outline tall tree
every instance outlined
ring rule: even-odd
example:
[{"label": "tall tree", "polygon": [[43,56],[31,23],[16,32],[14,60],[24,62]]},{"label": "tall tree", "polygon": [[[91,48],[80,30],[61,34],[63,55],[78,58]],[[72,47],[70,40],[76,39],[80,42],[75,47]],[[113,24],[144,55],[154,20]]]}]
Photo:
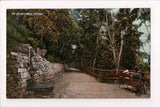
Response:
[{"label": "tall tree", "polygon": [[[126,39],[131,37],[131,30],[133,26],[132,27],[132,23],[137,17],[137,13],[138,9],[136,9],[132,11],[129,9],[119,9],[117,13],[113,13],[109,10],[107,10],[106,15],[106,24],[108,40],[110,41],[110,44],[112,49],[114,64],[117,71],[117,73],[120,66],[120,62],[122,57],[123,48],[125,44],[125,41]],[[138,44],[138,41],[137,42]]]},{"label": "tall tree", "polygon": [[[66,63],[72,59],[71,55],[71,46],[73,39],[76,40],[76,35],[78,34],[77,38],[81,37],[79,31],[80,33],[79,27],[72,17],[71,17],[69,13],[70,9],[12,9],[7,11],[8,21],[8,27],[9,25],[7,32],[8,38],[6,39],[11,40],[7,43],[10,45],[11,41],[14,45],[12,46],[15,46],[13,41],[18,41],[18,43],[28,43],[32,45],[34,47],[38,47],[48,49],[46,57],[49,61],[56,62]],[[12,15],[12,13],[25,13],[25,15]],[[12,31],[13,32],[14,30],[15,34],[13,35]],[[11,38],[15,37],[14,38],[14,39]]]},{"label": "tall tree", "polygon": [[[82,19],[81,23],[80,23],[84,30],[84,38],[85,38],[83,42],[84,42],[84,54],[86,62],[90,62],[89,66],[95,67],[97,56],[99,44],[100,28],[104,19],[104,15],[105,11],[102,9],[85,9],[81,11]],[[91,64],[92,62],[92,66]]]}]

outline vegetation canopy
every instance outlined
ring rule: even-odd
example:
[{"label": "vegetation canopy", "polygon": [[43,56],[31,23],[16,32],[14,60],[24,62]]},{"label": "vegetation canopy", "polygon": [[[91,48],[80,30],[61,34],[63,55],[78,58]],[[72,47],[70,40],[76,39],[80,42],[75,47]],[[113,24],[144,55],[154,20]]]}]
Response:
[{"label": "vegetation canopy", "polygon": [[[45,57],[52,62],[67,64],[72,64],[86,66],[97,68],[106,69],[133,69],[137,64],[140,68],[145,71],[150,72],[150,53],[141,50],[145,45],[143,44],[150,44],[150,9],[146,8],[134,8],[130,9],[124,8],[126,9],[7,9],[7,52],[8,54],[15,49],[17,44],[29,44],[34,47],[38,47],[42,48],[47,49],[47,53]],[[147,30],[147,35],[145,36],[146,42],[141,40],[143,34],[146,34],[146,32],[139,30],[142,26],[142,24],[146,26],[142,28]],[[76,45],[75,49],[72,48],[72,45]]]}]

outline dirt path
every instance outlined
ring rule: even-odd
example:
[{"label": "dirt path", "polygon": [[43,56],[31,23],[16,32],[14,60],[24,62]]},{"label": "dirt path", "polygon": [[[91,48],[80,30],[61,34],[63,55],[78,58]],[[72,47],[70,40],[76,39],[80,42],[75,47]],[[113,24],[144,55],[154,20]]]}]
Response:
[{"label": "dirt path", "polygon": [[55,98],[147,98],[150,96],[148,95],[142,95],[138,96],[134,93],[132,93],[128,90],[125,89],[126,86],[121,86],[119,89],[118,84],[100,83],[94,78],[87,74],[79,72],[64,72],[62,75],[61,79],[55,81],[54,89],[55,94]]}]

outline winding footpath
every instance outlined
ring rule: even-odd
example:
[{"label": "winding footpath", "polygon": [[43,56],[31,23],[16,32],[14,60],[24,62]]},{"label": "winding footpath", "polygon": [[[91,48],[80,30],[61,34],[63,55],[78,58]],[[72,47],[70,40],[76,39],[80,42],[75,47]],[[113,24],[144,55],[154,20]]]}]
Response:
[{"label": "winding footpath", "polygon": [[139,95],[138,97],[135,93],[131,93],[130,90],[127,90],[127,86],[121,86],[119,89],[118,84],[102,83],[98,82],[95,78],[90,76],[90,75],[80,72],[70,72],[68,71],[63,73],[61,78],[56,81],[55,80],[54,88],[55,98],[149,98],[149,95],[147,94]]}]

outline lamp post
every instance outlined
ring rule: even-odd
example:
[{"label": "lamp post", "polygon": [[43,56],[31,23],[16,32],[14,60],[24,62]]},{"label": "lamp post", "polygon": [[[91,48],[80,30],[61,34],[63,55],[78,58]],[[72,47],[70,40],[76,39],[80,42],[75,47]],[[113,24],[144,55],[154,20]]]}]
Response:
[{"label": "lamp post", "polygon": [[74,66],[75,68],[75,55],[74,54],[77,47],[75,44],[72,44],[71,46],[73,50],[72,53],[74,56],[73,68]]},{"label": "lamp post", "polygon": [[76,48],[77,48],[75,44],[71,45],[71,46],[73,50],[72,53],[74,54]]}]

